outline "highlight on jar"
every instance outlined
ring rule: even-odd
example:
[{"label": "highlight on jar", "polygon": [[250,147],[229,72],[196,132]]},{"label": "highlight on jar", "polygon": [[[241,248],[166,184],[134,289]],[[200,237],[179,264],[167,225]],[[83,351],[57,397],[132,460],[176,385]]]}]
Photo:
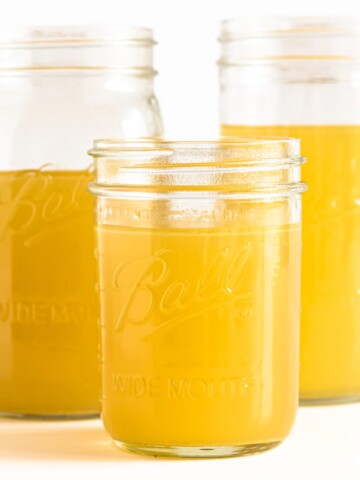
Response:
[{"label": "highlight on jar", "polygon": [[0,215],[0,415],[41,416],[60,418],[99,415],[100,378],[98,360],[98,330],[99,308],[94,286],[96,277],[94,255],[93,200],[86,187],[93,178],[91,162],[85,151],[96,134],[138,137],[162,134],[161,120],[153,90],[154,71],[152,64],[153,37],[151,30],[139,28],[40,27],[32,29],[1,30],[0,62]]},{"label": "highlight on jar", "polygon": [[300,400],[302,404],[323,404],[348,402],[360,400],[360,166],[360,24],[352,19],[336,18],[255,18],[251,24],[241,19],[228,20],[222,24],[220,70],[221,131],[223,135],[282,135],[300,138],[303,153],[310,160],[304,167],[304,179],[310,187],[304,198],[302,279],[301,298]]},{"label": "highlight on jar", "polygon": [[119,447],[138,453],[180,457],[223,457],[258,453],[277,446],[290,433],[298,403],[300,260],[301,252],[301,195],[306,186],[300,181],[301,158],[298,140],[278,138],[238,138],[233,140],[208,142],[123,142],[115,140],[97,140],[90,151],[95,163],[95,181],[89,186],[96,199],[96,231],[101,315],[102,417],[106,430]]}]

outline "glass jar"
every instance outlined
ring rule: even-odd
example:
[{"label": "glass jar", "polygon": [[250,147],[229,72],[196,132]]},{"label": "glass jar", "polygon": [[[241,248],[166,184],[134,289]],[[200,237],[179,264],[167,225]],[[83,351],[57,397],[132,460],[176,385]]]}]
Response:
[{"label": "glass jar", "polygon": [[300,181],[299,142],[291,139],[244,139],[235,143],[169,142],[127,143],[97,140],[89,153],[95,158],[95,182],[89,187],[96,198],[97,246],[101,311],[102,359],[102,417],[106,429],[119,446],[128,450],[154,455],[189,457],[209,457],[242,455],[266,450],[280,443],[291,429],[298,401],[298,340],[301,194],[305,187]]},{"label": "glass jar", "polygon": [[288,135],[302,139],[302,151],[309,160],[304,169],[304,178],[310,188],[304,199],[300,379],[300,395],[302,403],[330,403],[360,400],[360,145],[360,32],[357,24],[345,19],[276,18],[245,23],[243,19],[223,22],[221,38],[220,82],[221,88],[221,130],[224,135]]},{"label": "glass jar", "polygon": [[0,413],[20,415],[79,416],[94,414],[99,411],[99,386],[97,334],[98,309],[94,290],[95,274],[93,227],[93,201],[86,187],[93,174],[85,150],[96,134],[138,137],[161,135],[162,129],[157,103],[153,93],[152,32],[141,28],[117,29],[61,27],[1,32],[0,51],[0,231]]}]

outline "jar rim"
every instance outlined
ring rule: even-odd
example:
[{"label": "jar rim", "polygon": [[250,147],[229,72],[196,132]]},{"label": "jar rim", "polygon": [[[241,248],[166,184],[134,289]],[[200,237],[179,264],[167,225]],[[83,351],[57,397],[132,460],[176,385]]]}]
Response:
[{"label": "jar rim", "polygon": [[116,43],[127,44],[131,43],[149,45],[155,45],[152,29],[146,27],[132,26],[101,26],[91,25],[87,26],[77,25],[44,26],[40,25],[32,27],[5,27],[0,30],[0,49],[5,48],[15,48],[58,47],[73,46],[77,47],[93,45],[101,45],[109,43]]},{"label": "jar rim", "polygon": [[317,17],[303,16],[274,16],[268,17],[260,16],[258,17],[242,17],[226,19],[221,22],[219,41],[223,43],[249,38],[284,37],[295,37],[299,36],[303,37],[320,36],[352,36],[360,35],[360,21],[351,17],[342,16],[338,17],[322,16]]},{"label": "jar rim", "polygon": [[269,152],[273,158],[275,152],[277,159],[285,157],[291,159],[299,158],[300,140],[296,138],[287,137],[265,136],[250,137],[228,136],[217,139],[205,140],[173,140],[144,138],[132,140],[126,140],[114,138],[94,139],[93,146],[87,153],[94,158],[108,157],[119,158],[130,152],[149,154],[162,153],[169,158],[173,154],[179,154],[185,157],[195,153],[207,155],[214,155],[220,150],[224,150],[230,157],[235,151],[237,160],[243,155],[246,159],[254,161],[269,158]]}]

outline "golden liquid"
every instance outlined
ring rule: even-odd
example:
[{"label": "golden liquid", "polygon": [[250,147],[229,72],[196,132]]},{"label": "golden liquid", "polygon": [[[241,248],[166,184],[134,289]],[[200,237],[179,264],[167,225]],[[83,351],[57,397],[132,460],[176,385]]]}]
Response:
[{"label": "golden liquid", "polygon": [[0,412],[40,415],[60,415],[93,413],[98,411],[99,381],[97,362],[97,312],[94,288],[95,280],[93,228],[93,201],[86,189],[92,175],[87,171],[37,171],[0,172]]},{"label": "golden liquid", "polygon": [[103,364],[103,401],[102,416],[106,428],[114,439],[128,444],[172,446],[265,444],[282,440],[290,430],[296,410],[298,394],[298,343],[300,230],[298,225],[246,229],[239,221],[237,227],[213,229],[139,228],[104,225],[98,226],[101,302]]},{"label": "golden liquid", "polygon": [[303,170],[303,177],[310,187],[303,199],[303,253],[302,276],[300,382],[300,395],[302,399],[333,399],[360,397],[360,126],[274,126],[260,127],[238,126],[222,126],[223,135],[261,135],[298,137],[302,140],[302,153],[309,159]]}]

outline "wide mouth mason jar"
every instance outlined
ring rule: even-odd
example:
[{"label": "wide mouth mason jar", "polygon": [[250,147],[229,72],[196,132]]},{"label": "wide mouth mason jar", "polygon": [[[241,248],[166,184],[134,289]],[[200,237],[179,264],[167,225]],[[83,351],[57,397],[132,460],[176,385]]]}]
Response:
[{"label": "wide mouth mason jar", "polygon": [[102,372],[102,418],[106,429],[119,446],[128,450],[155,455],[187,457],[215,457],[256,453],[278,445],[290,431],[298,404],[298,370],[301,195],[305,186],[300,180],[299,141],[292,139],[265,139],[246,138],[220,142],[120,142],[116,140],[98,140],[90,152],[95,161],[95,181],[89,188],[96,198],[97,251],[101,310]]},{"label": "wide mouth mason jar", "polygon": [[152,32],[146,28],[39,27],[32,29],[0,30],[0,40],[0,205],[0,412],[5,414],[65,417],[91,415],[99,412],[98,309],[94,287],[95,273],[93,222],[93,200],[87,190],[87,185],[94,177],[86,150],[95,135],[137,137],[152,137],[162,134],[161,120],[153,88],[154,71],[152,56],[154,42]]},{"label": "wide mouth mason jar", "polygon": [[360,394],[360,133],[360,25],[354,20],[343,18],[255,18],[251,20],[233,19],[222,23],[221,42],[220,75],[221,102],[220,111],[221,130],[224,135],[283,135],[300,138],[302,142],[302,152],[309,160],[304,169],[304,179],[310,187],[304,199],[300,371],[300,402],[307,404],[333,403],[360,400]]}]

